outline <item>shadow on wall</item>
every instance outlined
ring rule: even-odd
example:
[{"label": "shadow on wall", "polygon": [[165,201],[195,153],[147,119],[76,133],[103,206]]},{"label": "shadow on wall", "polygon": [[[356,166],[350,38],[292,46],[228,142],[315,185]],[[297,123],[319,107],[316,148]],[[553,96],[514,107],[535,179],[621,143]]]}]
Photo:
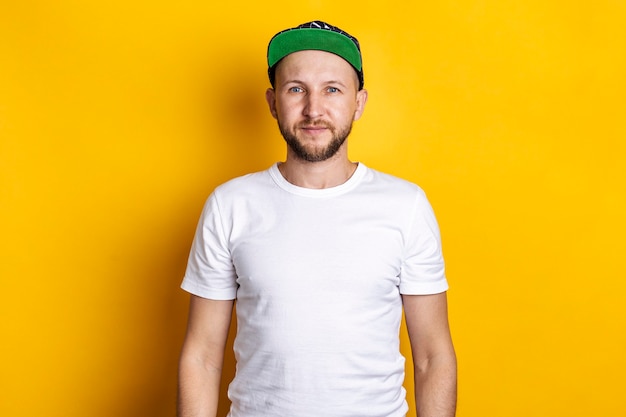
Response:
[{"label": "shadow on wall", "polygon": [[[264,61],[251,61],[245,62],[232,58],[220,63],[222,76],[212,77],[207,83],[200,99],[204,118],[211,121],[205,128],[206,145],[205,154],[219,170],[215,172],[218,184],[237,176],[265,169],[278,158],[284,157],[284,142],[279,132],[276,121],[271,115],[265,100],[265,91],[270,85],[264,65]],[[236,47],[218,53],[218,56],[229,56]]]},{"label": "shadow on wall", "polygon": [[[180,287],[200,210],[209,192],[217,185],[233,177],[266,168],[274,161],[275,149],[282,148],[282,142],[275,138],[277,130],[264,102],[264,92],[268,85],[263,67],[241,62],[241,57],[228,58],[229,53],[217,53],[224,58],[220,63],[221,69],[210,71],[213,75],[200,90],[198,112],[207,113],[204,125],[197,127],[204,137],[196,159],[192,161],[201,164],[201,178],[189,178],[197,183],[198,187],[188,187],[194,195],[190,195],[188,200],[174,205],[177,209],[164,211],[161,224],[139,225],[136,230],[126,232],[135,242],[124,241],[124,246],[142,248],[143,258],[128,255],[136,282],[130,296],[141,300],[141,314],[137,314],[138,307],[131,307],[124,313],[130,320],[119,325],[132,328],[134,346],[121,347],[130,353],[126,365],[133,368],[128,381],[118,391],[115,398],[98,415],[114,415],[122,417],[151,416],[174,416],[175,412],[178,358],[185,332],[189,296]],[[225,357],[218,416],[226,416],[230,406],[227,396],[227,387],[235,373],[235,361],[232,347],[237,325],[234,316]],[[157,229],[158,240],[145,241],[144,228]],[[177,143],[182,138],[172,138]],[[153,212],[155,207],[145,207]]]}]

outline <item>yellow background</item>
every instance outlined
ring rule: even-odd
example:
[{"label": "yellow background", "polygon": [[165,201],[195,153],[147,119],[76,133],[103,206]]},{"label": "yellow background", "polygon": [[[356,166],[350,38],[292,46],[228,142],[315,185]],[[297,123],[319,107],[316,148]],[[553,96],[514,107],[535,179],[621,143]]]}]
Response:
[{"label": "yellow background", "polygon": [[619,0],[587,2],[526,0],[388,2],[323,0],[259,2],[162,1],[1,1],[0,13],[0,416],[170,416],[174,414],[177,359],[186,321],[187,297],[179,288],[196,222],[205,198],[214,186],[236,175],[265,168],[284,156],[284,145],[264,103],[266,43],[277,30],[321,17],[357,35],[362,43],[369,103],[350,140],[352,159],[419,183],[427,192],[440,221],[450,284],[450,318],[459,359],[459,417],[510,416],[623,416],[626,341],[625,192],[626,3]]}]

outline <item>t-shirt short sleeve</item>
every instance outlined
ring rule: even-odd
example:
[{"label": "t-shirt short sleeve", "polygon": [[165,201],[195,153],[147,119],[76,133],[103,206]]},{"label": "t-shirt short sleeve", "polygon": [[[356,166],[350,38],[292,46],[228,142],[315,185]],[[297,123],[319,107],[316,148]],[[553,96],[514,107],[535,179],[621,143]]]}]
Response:
[{"label": "t-shirt short sleeve", "polygon": [[425,295],[445,292],[448,288],[443,259],[439,227],[432,208],[421,188],[417,196],[413,210],[411,225],[408,230],[400,277],[400,293],[410,295]]},{"label": "t-shirt short sleeve", "polygon": [[225,235],[218,200],[214,192],[207,200],[198,224],[190,253],[186,271],[181,288],[195,295],[205,298],[219,300],[230,300],[236,298],[237,288],[237,278],[228,247],[228,241]]}]

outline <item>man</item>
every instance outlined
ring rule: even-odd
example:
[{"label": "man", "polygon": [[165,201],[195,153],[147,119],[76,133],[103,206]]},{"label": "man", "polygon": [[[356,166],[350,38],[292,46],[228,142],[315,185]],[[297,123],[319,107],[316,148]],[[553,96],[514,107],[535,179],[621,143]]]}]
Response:
[{"label": "man", "polygon": [[415,396],[419,417],[446,417],[455,415],[456,383],[456,361],[447,321],[446,282],[437,223],[422,190],[415,185],[348,160],[346,140],[353,122],[361,117],[367,100],[358,40],[337,28],[318,20],[279,33],[271,39],[268,49],[269,74],[272,87],[266,91],[267,103],[287,144],[287,159],[265,171],[234,179],[218,187],[209,197],[199,223],[182,287],[191,293],[188,329],[180,360],[179,417],[215,416],[224,351],[235,299],[238,331],[234,346],[237,363],[236,375],[229,387],[230,417],[404,417],[408,409],[403,386],[405,361],[399,350],[399,329],[404,308],[415,368]]}]

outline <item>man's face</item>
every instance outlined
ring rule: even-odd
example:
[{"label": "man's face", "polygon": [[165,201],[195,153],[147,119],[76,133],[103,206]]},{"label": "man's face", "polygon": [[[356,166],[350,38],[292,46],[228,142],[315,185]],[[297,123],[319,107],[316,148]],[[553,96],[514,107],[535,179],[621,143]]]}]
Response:
[{"label": "man's face", "polygon": [[308,50],[293,53],[285,57],[276,67],[275,88],[267,91],[266,96],[272,115],[277,119],[280,130],[288,145],[291,155],[302,160],[313,162],[323,161],[332,157],[341,149],[352,127],[352,122],[361,116],[367,97],[366,90],[358,91],[358,80],[356,72],[346,60],[334,54],[321,51]]}]

